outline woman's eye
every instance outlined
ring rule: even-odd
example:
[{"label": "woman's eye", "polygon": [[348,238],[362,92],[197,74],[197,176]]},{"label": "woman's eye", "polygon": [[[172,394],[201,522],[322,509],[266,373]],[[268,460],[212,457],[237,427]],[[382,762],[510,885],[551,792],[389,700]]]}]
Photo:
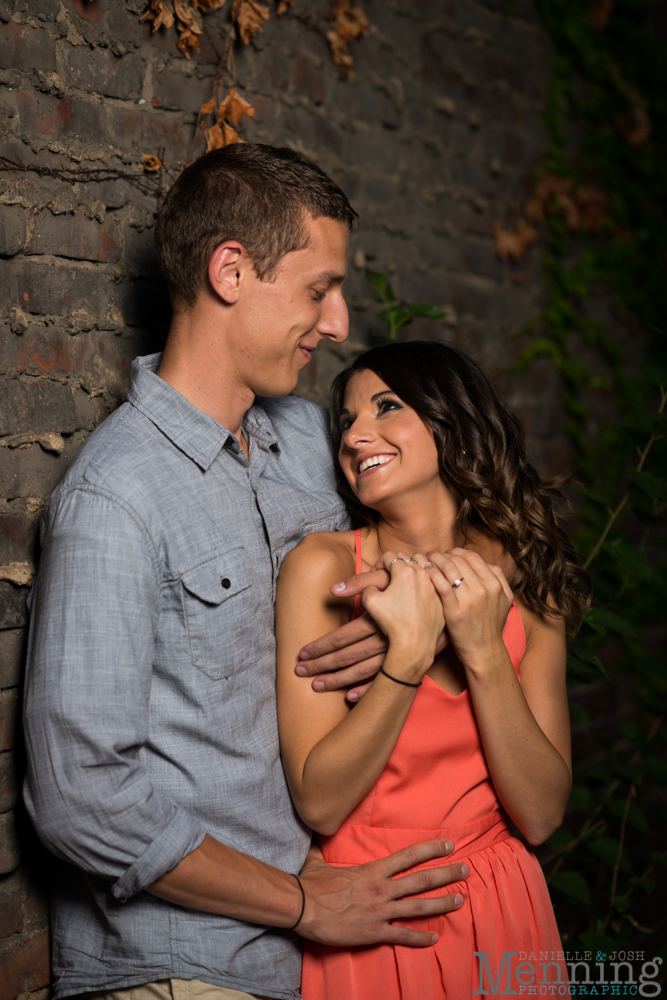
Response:
[{"label": "woman's eye", "polygon": [[378,401],[378,415],[388,411],[392,409],[401,409],[400,405],[395,399],[389,398],[385,398]]},{"label": "woman's eye", "polygon": [[352,421],[350,417],[342,417],[339,425],[341,434],[348,430],[351,425]]}]

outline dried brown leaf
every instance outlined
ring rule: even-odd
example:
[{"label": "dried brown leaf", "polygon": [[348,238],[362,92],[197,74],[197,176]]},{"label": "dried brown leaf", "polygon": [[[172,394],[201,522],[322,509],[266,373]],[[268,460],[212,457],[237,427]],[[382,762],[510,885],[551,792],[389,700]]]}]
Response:
[{"label": "dried brown leaf", "polygon": [[184,56],[189,60],[191,48],[199,52],[199,37],[203,32],[195,17],[194,11],[190,8],[186,6],[185,0],[174,0],[174,10],[177,20],[177,28],[179,35],[177,46]]},{"label": "dried brown leaf", "polygon": [[652,128],[651,120],[645,108],[640,105],[631,105],[625,112],[617,117],[615,121],[616,126],[623,139],[632,147],[638,147],[648,142],[651,136]]},{"label": "dried brown leaf", "polygon": [[169,5],[166,0],[151,0],[149,9],[139,18],[140,22],[153,21],[152,33],[155,33],[160,27],[171,28],[174,23],[174,15]]},{"label": "dried brown leaf", "polygon": [[235,129],[223,122],[222,124],[215,124],[204,132],[206,144],[206,154],[212,150],[223,147],[230,144],[240,143],[244,142],[237,133]]},{"label": "dried brown leaf", "polygon": [[215,99],[211,98],[208,102],[206,102],[200,106],[199,113],[203,116],[209,114],[213,112],[215,107]]},{"label": "dried brown leaf", "polygon": [[263,22],[270,18],[269,8],[253,0],[235,0],[231,13],[232,20],[236,22],[241,40],[247,46],[253,36],[263,30]]},{"label": "dried brown leaf", "polygon": [[196,10],[200,10],[204,13],[221,9],[228,0],[190,0],[191,6]]},{"label": "dried brown leaf", "polygon": [[369,34],[369,23],[365,14],[360,6],[353,7],[351,0],[337,0],[331,28],[326,34],[336,66],[343,72],[352,75],[353,71],[353,60],[347,49],[347,43]]},{"label": "dried brown leaf", "polygon": [[494,239],[494,251],[501,260],[505,261],[510,258],[517,262],[523,255],[527,249],[538,237],[537,230],[528,223],[525,219],[521,218],[514,231],[504,230],[500,222],[495,222],[493,227]]},{"label": "dried brown leaf", "polygon": [[255,111],[254,107],[247,101],[234,89],[229,89],[226,97],[220,104],[217,109],[216,117],[219,124],[226,120],[236,127],[244,115],[254,117]]},{"label": "dried brown leaf", "polygon": [[279,0],[276,12],[277,16],[279,16],[283,14],[294,4],[295,0]]},{"label": "dried brown leaf", "polygon": [[370,26],[367,17],[360,6],[352,6],[351,0],[337,0],[333,18],[332,28],[340,37],[349,42],[355,40],[359,37],[368,35]]},{"label": "dried brown leaf", "polygon": [[598,32],[602,32],[606,27],[614,8],[613,0],[594,0],[589,10],[589,20],[591,24]]},{"label": "dried brown leaf", "polygon": [[163,167],[163,163],[159,157],[151,154],[142,154],[142,158],[144,162],[144,170],[147,172],[159,172]]}]

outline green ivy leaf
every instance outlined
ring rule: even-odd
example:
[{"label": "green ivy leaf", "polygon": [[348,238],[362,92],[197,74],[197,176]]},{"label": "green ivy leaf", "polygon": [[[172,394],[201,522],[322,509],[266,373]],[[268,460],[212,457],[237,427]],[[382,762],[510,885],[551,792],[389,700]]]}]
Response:
[{"label": "green ivy leaf", "polygon": [[[611,610],[604,608],[596,608],[590,610],[589,614],[593,613],[595,623],[599,626],[603,626],[617,633],[634,637],[638,637],[640,633],[633,625]],[[604,628],[601,634],[604,634],[605,630]]]},{"label": "green ivy leaf", "polygon": [[573,656],[567,656],[567,683],[575,685],[597,683],[602,680],[600,673],[596,668],[585,663]]},{"label": "green ivy leaf", "polygon": [[652,499],[660,499],[667,494],[667,481],[651,474],[647,472],[639,472],[633,469],[630,474],[635,483]]},{"label": "green ivy leaf", "polygon": [[[609,680],[608,675],[604,666],[597,655],[584,649],[579,648],[575,648],[572,652],[575,657],[580,661],[595,668],[599,674],[601,674],[603,678]],[[569,662],[572,657],[568,657],[568,666],[570,665]]]},{"label": "green ivy leaf", "polygon": [[[599,835],[587,839],[585,843],[588,848],[592,853],[606,864],[613,867],[615,865],[618,852],[618,841],[610,837],[603,835]],[[624,851],[623,850],[619,865],[619,869],[627,872],[631,871],[631,867]]]},{"label": "green ivy leaf", "polygon": [[367,279],[378,293],[383,301],[387,304],[397,301],[392,287],[386,275],[382,272],[377,272],[367,269],[365,273]]},{"label": "green ivy leaf", "polygon": [[641,552],[623,538],[618,537],[611,542],[607,542],[603,547],[604,551],[606,552],[619,562],[626,570],[635,575],[645,579],[649,577],[649,572],[648,565],[645,553]]},{"label": "green ivy leaf", "polygon": [[579,872],[571,871],[559,871],[551,878],[551,884],[562,893],[573,898],[587,906],[590,904],[591,900],[590,890],[584,878]]},{"label": "green ivy leaf", "polygon": [[614,898],[614,907],[617,912],[621,913],[625,912],[631,908],[632,902],[629,898]]},{"label": "green ivy leaf", "polygon": [[417,304],[407,308],[410,318],[423,317],[434,319],[439,319],[444,318],[445,314],[444,310],[434,305],[426,304]]},{"label": "green ivy leaf", "polygon": [[584,617],[584,622],[597,633],[601,635],[605,635],[607,630],[598,618],[598,613],[599,609],[589,608]]}]

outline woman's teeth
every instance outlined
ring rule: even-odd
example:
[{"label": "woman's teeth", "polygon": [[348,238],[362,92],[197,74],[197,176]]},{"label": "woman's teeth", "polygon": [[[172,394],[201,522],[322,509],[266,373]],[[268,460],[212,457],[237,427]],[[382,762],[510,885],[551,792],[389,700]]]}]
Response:
[{"label": "woman's teeth", "polygon": [[376,466],[385,464],[391,460],[394,456],[385,455],[387,456],[373,456],[362,461],[357,472],[360,474],[369,468]]}]

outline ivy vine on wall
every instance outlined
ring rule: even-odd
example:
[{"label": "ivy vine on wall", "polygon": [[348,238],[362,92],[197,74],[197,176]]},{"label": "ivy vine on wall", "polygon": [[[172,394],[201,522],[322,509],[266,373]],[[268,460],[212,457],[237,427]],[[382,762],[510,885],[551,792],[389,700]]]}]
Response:
[{"label": "ivy vine on wall", "polygon": [[596,603],[569,654],[569,678],[574,685],[612,678],[620,699],[628,698],[629,712],[620,732],[609,731],[600,717],[592,721],[573,695],[572,715],[596,749],[587,766],[577,770],[566,824],[551,840],[545,867],[565,945],[612,952],[634,946],[667,958],[662,909],[650,900],[667,862],[665,847],[667,768],[664,717],[667,704],[664,609],[667,604],[667,491],[665,431],[667,424],[667,174],[665,170],[665,72],[658,32],[661,6],[650,0],[595,0],[590,6],[561,0],[536,0],[554,47],[553,71],[545,117],[548,139],[544,163],[522,217],[512,231],[495,224],[495,248],[499,256],[516,260],[541,236],[548,297],[540,318],[523,331],[524,345],[517,367],[527,369],[537,357],[547,357],[561,374],[565,410],[579,478],[577,548],[594,581]]}]

